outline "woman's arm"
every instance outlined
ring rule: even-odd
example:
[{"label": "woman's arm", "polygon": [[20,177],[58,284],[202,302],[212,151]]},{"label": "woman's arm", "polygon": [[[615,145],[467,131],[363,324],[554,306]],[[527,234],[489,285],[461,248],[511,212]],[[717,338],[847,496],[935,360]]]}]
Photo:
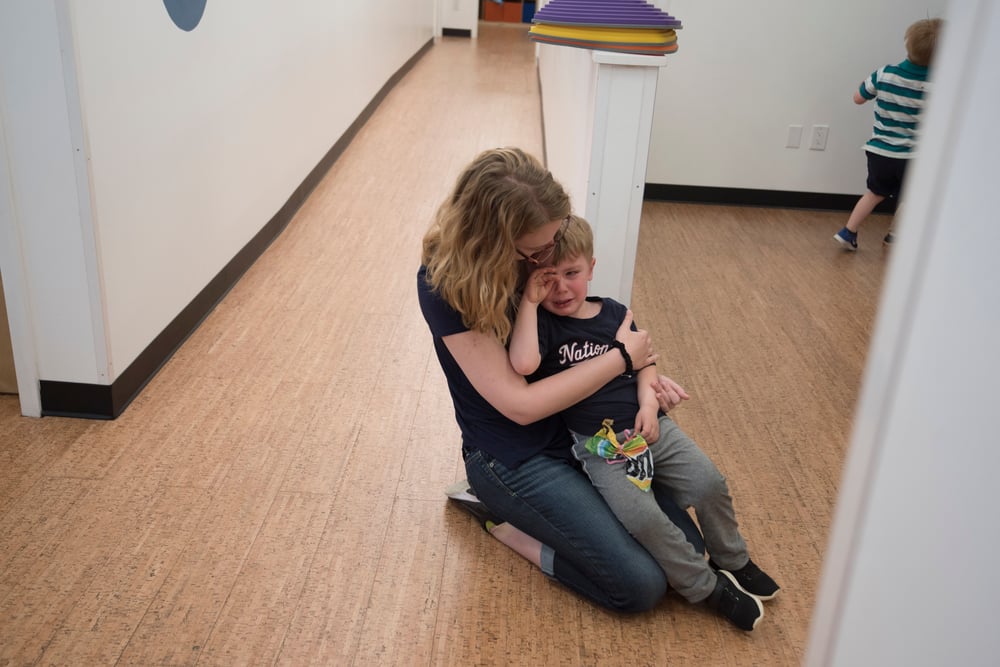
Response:
[{"label": "woman's arm", "polygon": [[[625,369],[624,357],[616,348],[545,379],[530,384],[511,367],[506,349],[495,338],[485,333],[467,331],[443,337],[443,342],[475,389],[504,416],[519,424],[529,424],[559,412],[589,396]],[[622,341],[635,366],[644,366],[654,362],[658,356],[651,353],[651,341],[647,331],[629,331],[632,317],[629,311],[615,338]]]}]

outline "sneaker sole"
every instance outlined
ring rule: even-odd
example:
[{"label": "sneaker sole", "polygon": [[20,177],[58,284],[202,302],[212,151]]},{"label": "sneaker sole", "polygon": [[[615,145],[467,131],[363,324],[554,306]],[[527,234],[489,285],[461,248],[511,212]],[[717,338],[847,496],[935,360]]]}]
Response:
[{"label": "sneaker sole", "polygon": [[854,252],[857,251],[857,247],[852,245],[847,241],[841,238],[839,235],[835,234],[833,238],[836,241],[843,247],[847,250]]},{"label": "sneaker sole", "polygon": [[770,595],[762,595],[751,593],[737,583],[741,590],[747,593],[764,602],[773,600],[777,596],[781,589]]},{"label": "sneaker sole", "polygon": [[449,498],[456,500],[465,501],[473,503],[482,502],[474,494],[470,488],[467,480],[462,479],[445,488],[445,495]]},{"label": "sneaker sole", "polygon": [[727,577],[737,588],[745,593],[754,600],[758,608],[760,615],[755,620],[750,630],[754,630],[763,618],[765,613],[761,598],[745,590],[737,581],[732,573],[726,570],[721,569],[716,572]]}]

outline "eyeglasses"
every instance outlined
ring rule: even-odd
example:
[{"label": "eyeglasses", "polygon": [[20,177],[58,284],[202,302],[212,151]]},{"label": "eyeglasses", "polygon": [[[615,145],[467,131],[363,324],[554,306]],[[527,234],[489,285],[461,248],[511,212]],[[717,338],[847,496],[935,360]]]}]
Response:
[{"label": "eyeglasses", "polygon": [[570,219],[570,215],[566,217],[553,237],[552,241],[542,247],[538,250],[530,254],[526,254],[519,249],[515,248],[516,252],[525,260],[530,263],[536,265],[541,265],[551,259],[555,252],[557,244],[560,243],[567,230]]}]

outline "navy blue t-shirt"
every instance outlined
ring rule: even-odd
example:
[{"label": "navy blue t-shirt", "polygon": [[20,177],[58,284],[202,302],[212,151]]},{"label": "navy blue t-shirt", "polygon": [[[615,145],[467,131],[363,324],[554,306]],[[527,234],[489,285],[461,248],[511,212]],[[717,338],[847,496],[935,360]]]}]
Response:
[{"label": "navy blue t-shirt", "polygon": [[566,458],[570,456],[571,441],[564,422],[556,415],[525,426],[517,424],[501,414],[476,391],[441,339],[446,336],[468,331],[460,315],[438,294],[433,291],[426,281],[426,267],[421,266],[417,275],[417,287],[420,306],[432,334],[435,350],[448,384],[465,447],[483,450],[510,468],[515,468],[530,457],[542,452],[555,457]]},{"label": "navy blue t-shirt", "polygon": [[[594,318],[583,319],[555,315],[543,308],[538,309],[538,336],[541,361],[538,369],[528,379],[534,381],[553,375],[588,359],[608,351],[627,312],[627,307],[610,298],[587,297],[588,301],[601,303],[601,310]],[[617,376],[592,395],[564,411],[562,415],[569,428],[578,433],[591,436],[601,429],[603,419],[613,419],[615,432],[633,428],[638,409],[637,378],[633,377]]]}]

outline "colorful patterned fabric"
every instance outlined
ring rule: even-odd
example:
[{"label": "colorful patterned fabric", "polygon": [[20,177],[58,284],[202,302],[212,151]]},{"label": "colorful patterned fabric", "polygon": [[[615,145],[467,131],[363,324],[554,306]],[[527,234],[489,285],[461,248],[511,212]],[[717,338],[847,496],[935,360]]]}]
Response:
[{"label": "colorful patterned fabric", "polygon": [[606,419],[597,433],[586,441],[585,446],[589,452],[605,459],[608,464],[625,464],[627,478],[641,490],[646,492],[650,491],[653,472],[652,456],[647,443],[640,433],[631,434],[629,430],[623,432],[625,441],[620,444],[613,428],[613,420]]}]

